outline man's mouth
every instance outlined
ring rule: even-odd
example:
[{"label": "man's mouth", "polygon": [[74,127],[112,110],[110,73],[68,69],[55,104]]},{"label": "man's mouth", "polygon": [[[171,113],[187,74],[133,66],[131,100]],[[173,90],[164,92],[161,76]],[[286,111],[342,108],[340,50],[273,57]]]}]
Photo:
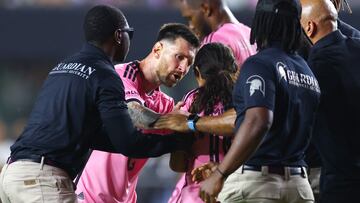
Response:
[{"label": "man's mouth", "polygon": [[177,74],[173,74],[174,77],[176,81],[179,81],[181,78],[181,76]]}]

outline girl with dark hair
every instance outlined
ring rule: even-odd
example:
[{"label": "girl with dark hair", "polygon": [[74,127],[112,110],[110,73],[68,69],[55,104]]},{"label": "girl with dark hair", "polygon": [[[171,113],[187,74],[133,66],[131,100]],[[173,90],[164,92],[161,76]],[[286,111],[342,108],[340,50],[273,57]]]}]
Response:
[{"label": "girl with dark hair", "polygon": [[[199,87],[189,92],[183,99],[184,105],[181,109],[194,115],[201,116],[207,115],[216,116],[221,114],[225,111],[232,107],[232,91],[234,84],[237,67],[234,57],[230,49],[224,45],[219,43],[211,43],[203,46],[196,55],[193,67],[194,73]],[[191,173],[192,169],[208,162],[214,162],[219,163],[223,158],[225,153],[229,147],[230,139],[221,135],[200,134],[192,147],[190,152],[187,157],[181,157],[184,161],[180,161],[184,164],[180,170],[186,173],[181,177],[169,202],[184,202],[188,203],[197,202],[204,202],[198,197],[200,185],[191,180]],[[178,167],[174,166],[174,163],[178,165],[180,157],[175,157],[172,153],[171,165],[173,170],[179,171]]]}]

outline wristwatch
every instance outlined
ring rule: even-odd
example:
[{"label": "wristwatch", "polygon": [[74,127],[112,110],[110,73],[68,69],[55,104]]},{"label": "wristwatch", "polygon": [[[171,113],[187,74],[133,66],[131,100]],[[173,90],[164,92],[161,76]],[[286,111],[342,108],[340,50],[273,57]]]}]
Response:
[{"label": "wristwatch", "polygon": [[196,123],[200,117],[196,114],[190,114],[187,119],[187,124],[190,130],[195,132],[196,130]]}]

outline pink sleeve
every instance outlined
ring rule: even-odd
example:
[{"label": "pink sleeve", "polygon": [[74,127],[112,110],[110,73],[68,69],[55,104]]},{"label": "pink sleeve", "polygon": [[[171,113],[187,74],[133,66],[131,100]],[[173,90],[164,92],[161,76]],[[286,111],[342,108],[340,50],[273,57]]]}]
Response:
[{"label": "pink sleeve", "polygon": [[195,90],[192,90],[185,95],[183,99],[183,103],[184,102],[186,103],[180,108],[181,110],[189,112],[190,110],[190,108],[193,102],[195,95],[196,94],[198,89],[193,89]]},{"label": "pink sleeve", "polygon": [[230,23],[225,25],[215,32],[212,33],[208,36],[204,40],[203,44],[216,42],[221,43],[228,46],[232,51],[240,69],[241,66],[248,57],[256,53],[256,46],[250,44],[250,33],[251,31],[249,27],[242,24],[232,24]]},{"label": "pink sleeve", "polygon": [[142,99],[138,90],[139,86],[139,82],[136,77],[137,69],[136,67],[132,67],[131,64],[120,64],[115,66],[116,71],[119,75],[124,85],[125,91],[125,99],[126,101],[135,100],[141,103],[143,105],[145,101]]},{"label": "pink sleeve", "polygon": [[222,43],[227,46],[231,49],[238,65],[242,65],[244,62],[249,56],[245,50],[245,48],[241,50],[240,49],[243,45],[238,41],[232,41],[227,38],[226,37],[225,35],[221,35],[215,34],[211,42],[215,42]]},{"label": "pink sleeve", "polygon": [[[150,99],[146,99],[145,104],[146,107],[156,112],[161,114],[165,114],[170,112],[173,110],[174,106],[174,101],[171,97],[160,91],[155,91],[150,97]],[[164,135],[172,133],[172,131],[168,130],[143,130],[143,133],[150,133]]]},{"label": "pink sleeve", "polygon": [[151,97],[153,99],[149,99],[145,101],[145,106],[153,110],[158,113],[163,114],[164,114],[168,113],[172,111],[174,106],[174,102],[173,98],[172,98],[166,94],[160,91],[156,91]]}]

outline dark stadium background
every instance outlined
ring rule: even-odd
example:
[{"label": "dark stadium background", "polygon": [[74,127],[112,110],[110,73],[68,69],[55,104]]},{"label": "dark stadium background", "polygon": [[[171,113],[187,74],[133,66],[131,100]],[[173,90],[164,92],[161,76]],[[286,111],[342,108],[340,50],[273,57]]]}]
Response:
[{"label": "dark stadium background", "polygon": [[[83,43],[82,22],[85,13],[89,7],[95,3],[109,3],[121,8],[127,17],[130,25],[136,29],[130,52],[126,61],[141,59],[148,54],[153,44],[158,29],[163,23],[174,22],[185,22],[176,8],[174,1],[162,0],[99,0],[95,1],[85,0],[0,0],[0,167],[5,161],[9,153],[9,147],[13,141],[21,132],[42,83],[50,69],[60,60],[80,49]],[[138,203],[159,203],[166,202],[174,187],[177,179],[177,174],[170,171],[168,164],[168,156],[150,160],[143,171],[138,184]],[[229,0],[232,9],[239,20],[245,24],[250,25],[256,0]],[[196,86],[191,69],[188,76],[174,89],[161,88],[179,101],[186,92]],[[344,21],[360,29],[360,1],[354,0],[349,0],[353,10],[352,15],[342,11],[341,17]]]}]

